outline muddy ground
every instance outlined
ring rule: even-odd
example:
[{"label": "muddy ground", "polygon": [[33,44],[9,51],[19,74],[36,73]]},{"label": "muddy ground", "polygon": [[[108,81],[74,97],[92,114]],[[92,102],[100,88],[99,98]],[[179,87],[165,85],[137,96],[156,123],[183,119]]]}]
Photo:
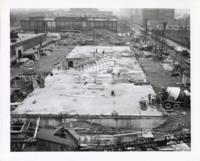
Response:
[{"label": "muddy ground", "polygon": [[51,69],[63,59],[74,47],[75,46],[56,46],[53,51],[49,54],[51,55],[41,56],[40,59],[35,61],[33,65],[28,66],[24,65],[11,67],[11,78],[13,78],[17,76],[21,75],[25,72],[30,71],[41,72],[47,72],[51,71]]},{"label": "muddy ground", "polygon": [[160,87],[163,86],[168,87],[179,86],[181,83],[181,76],[172,77],[170,71],[164,70],[160,60],[159,60],[154,57],[148,57],[150,58],[145,57],[141,57],[137,59],[139,60],[139,62],[147,77],[147,79],[151,84],[156,92],[158,92]]},{"label": "muddy ground", "polygon": [[[153,87],[155,91],[155,92],[159,92],[161,86],[169,87],[169,86],[173,87],[180,86],[181,82],[181,77],[180,75],[175,77],[171,76],[171,72],[164,69],[161,63],[161,60],[159,60],[155,57],[154,56],[148,57],[142,56],[138,58],[138,60],[147,77],[147,79]],[[175,111],[169,114],[169,115],[166,122],[160,126],[154,129],[155,131],[164,133],[173,134],[178,134],[191,131],[190,130],[190,110],[188,109],[181,109],[183,110]]]},{"label": "muddy ground", "polygon": [[[160,61],[155,58],[150,56],[151,57],[142,57],[138,58],[139,62],[145,73],[147,77],[147,79],[152,85],[155,91],[158,92],[160,87],[163,86],[167,87],[168,86],[177,86],[181,81],[181,77],[179,76],[175,77],[171,77],[170,72],[163,69],[163,68]],[[43,56],[32,65],[30,66],[15,67],[11,68],[11,78],[20,75],[29,70],[33,70],[37,72],[48,72],[68,54],[74,47],[75,46],[67,45],[58,45],[54,48],[53,52],[46,56]],[[167,117],[167,121],[159,127],[155,128],[154,130],[158,132],[169,133],[177,134],[184,131],[190,130],[190,110],[185,110],[181,111],[178,111],[171,114]],[[119,131],[115,129],[105,127],[101,127],[99,128],[97,124],[96,127],[96,131],[104,133],[107,131],[109,133],[119,133]],[[110,45],[110,44],[109,40],[103,41],[103,36],[102,39],[99,35],[98,40],[99,38],[98,44],[94,44],[97,45]],[[81,127],[82,123],[77,122],[76,127]],[[94,129],[94,126],[91,126],[91,129]],[[121,131],[125,132],[126,130],[124,129]],[[128,128],[127,130],[128,132],[130,132]]]}]

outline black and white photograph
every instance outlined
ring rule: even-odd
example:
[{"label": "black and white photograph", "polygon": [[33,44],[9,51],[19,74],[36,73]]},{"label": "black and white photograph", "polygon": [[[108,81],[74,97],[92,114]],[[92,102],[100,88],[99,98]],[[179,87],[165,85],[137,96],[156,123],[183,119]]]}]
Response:
[{"label": "black and white photograph", "polygon": [[10,70],[11,75],[10,80],[10,104],[11,116],[10,127],[11,151],[190,151],[190,59],[190,11],[186,9],[166,8],[128,8],[124,9],[118,8],[113,9],[93,8],[67,8],[65,9],[10,9],[10,59],[11,63]]},{"label": "black and white photograph", "polygon": [[199,53],[200,49],[199,40],[200,30],[200,1],[192,0],[87,0],[1,0],[0,5],[0,140],[0,161],[67,161],[186,161],[196,161],[200,159],[199,145],[200,141],[200,110],[199,106],[200,76],[200,57]]}]

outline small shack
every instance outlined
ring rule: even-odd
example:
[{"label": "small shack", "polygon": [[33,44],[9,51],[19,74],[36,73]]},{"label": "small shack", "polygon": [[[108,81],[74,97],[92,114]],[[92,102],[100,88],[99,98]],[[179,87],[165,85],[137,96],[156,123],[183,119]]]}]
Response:
[{"label": "small shack", "polygon": [[79,135],[72,129],[62,127],[58,129],[46,129],[44,128],[40,129],[36,137],[37,141],[37,145],[39,151],[73,151],[78,149],[79,145]]}]

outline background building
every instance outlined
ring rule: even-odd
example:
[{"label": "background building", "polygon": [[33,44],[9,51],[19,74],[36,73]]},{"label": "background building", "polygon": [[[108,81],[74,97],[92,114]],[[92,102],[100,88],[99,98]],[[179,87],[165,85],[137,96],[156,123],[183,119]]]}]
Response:
[{"label": "background building", "polygon": [[37,33],[39,32],[54,31],[55,31],[55,20],[51,18],[50,20],[50,18],[46,18],[43,16],[38,16],[34,17],[30,17],[27,19],[22,20],[21,23],[21,29],[24,31],[33,31]]},{"label": "background building", "polygon": [[53,31],[60,32],[70,30],[81,30],[103,29],[107,29],[111,31],[117,32],[117,20],[116,16],[113,16],[112,12],[108,11],[100,11],[97,9],[83,9],[85,8],[78,9],[75,8],[71,9],[62,16],[58,16],[53,18],[48,18],[44,16],[37,16],[31,17],[21,20],[21,29],[24,31],[44,32],[48,31],[49,32],[55,32]]},{"label": "background building", "polygon": [[46,34],[42,33],[40,34],[35,34],[29,35],[25,37],[19,36],[20,37],[16,42],[12,43],[11,42],[10,49],[11,59],[11,63],[16,63],[17,59],[22,57],[23,56],[25,51],[32,48],[37,48],[38,45],[39,47],[43,44],[42,43],[46,41]]},{"label": "background building", "polygon": [[145,26],[146,24],[147,19],[149,21],[153,20],[154,21],[172,21],[174,19],[175,9],[132,9],[131,16],[130,14],[132,22],[140,25],[144,25]]},{"label": "background building", "polygon": [[70,30],[81,30],[81,31],[97,29],[107,29],[114,32],[117,32],[117,19],[115,18],[109,18],[89,17],[71,17],[67,16],[69,17],[57,17],[54,19],[45,18],[37,17],[33,17],[21,21],[21,29],[24,31],[31,31],[36,33],[41,32],[64,32]]},{"label": "background building", "polygon": [[71,8],[66,14],[66,16],[70,16],[85,17],[98,17],[109,18],[116,17],[114,16],[112,11],[100,11],[96,8]]}]

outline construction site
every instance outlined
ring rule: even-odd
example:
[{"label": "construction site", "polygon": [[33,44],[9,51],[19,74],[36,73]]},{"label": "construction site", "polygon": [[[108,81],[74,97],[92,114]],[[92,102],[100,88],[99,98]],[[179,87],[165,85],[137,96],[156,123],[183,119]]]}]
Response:
[{"label": "construction site", "polygon": [[[11,78],[10,82],[11,90],[10,102],[11,119],[10,123],[11,145],[11,151],[191,151],[190,139],[190,49],[168,39],[164,34],[160,36],[146,31],[143,27],[135,23],[129,23],[123,28],[122,20],[111,12],[106,12],[95,9],[71,9],[61,18],[55,19],[65,20],[65,26],[60,23],[62,31],[55,26],[52,31],[43,26],[29,30],[23,30],[23,26],[11,30]],[[31,18],[20,21],[28,23],[39,23],[51,19]],[[88,23],[79,16],[84,15],[88,20],[92,18],[94,25],[87,27]],[[73,27],[73,22],[68,29],[67,24],[72,20],[76,26],[79,20],[82,28]],[[106,26],[105,20],[110,21],[115,25]]]}]

